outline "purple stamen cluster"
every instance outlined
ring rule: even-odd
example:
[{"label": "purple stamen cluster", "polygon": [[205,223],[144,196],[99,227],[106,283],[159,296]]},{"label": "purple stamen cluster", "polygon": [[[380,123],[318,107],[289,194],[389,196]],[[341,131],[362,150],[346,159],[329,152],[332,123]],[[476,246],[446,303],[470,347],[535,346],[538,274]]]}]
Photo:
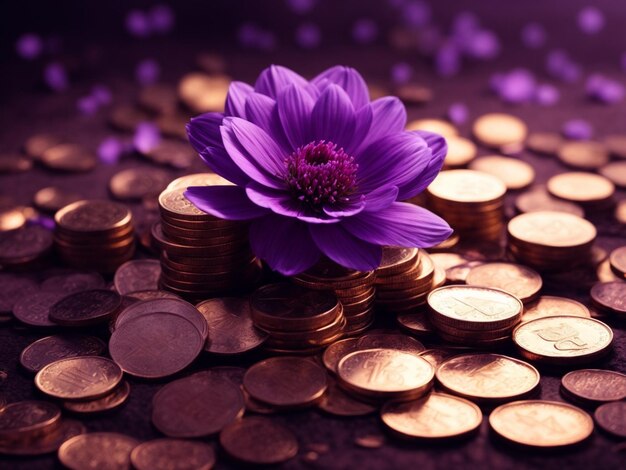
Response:
[{"label": "purple stamen cluster", "polygon": [[320,212],[325,205],[332,205],[343,201],[354,190],[358,165],[353,157],[331,142],[321,141],[310,143],[299,148],[285,160],[287,170],[286,181],[290,189],[299,200],[314,210]]}]

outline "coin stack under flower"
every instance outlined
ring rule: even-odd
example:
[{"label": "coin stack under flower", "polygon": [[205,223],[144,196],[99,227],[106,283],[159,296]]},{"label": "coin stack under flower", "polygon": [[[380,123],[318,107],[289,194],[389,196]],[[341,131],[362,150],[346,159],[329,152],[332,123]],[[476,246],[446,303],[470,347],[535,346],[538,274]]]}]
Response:
[{"label": "coin stack under flower", "polygon": [[162,250],[161,259],[162,274],[160,280],[161,287],[177,294],[189,300],[201,300],[226,293],[246,290],[260,276],[260,265],[249,249],[247,224],[216,218],[199,210],[183,196],[187,186],[201,185],[230,184],[215,174],[198,174],[182,177],[172,182],[159,197],[161,221],[153,226],[151,234]]},{"label": "coin stack under flower", "polygon": [[462,239],[482,239],[495,240],[501,237],[504,226],[504,198],[506,191],[506,187],[502,181],[494,176],[482,172],[470,170],[451,170],[441,172],[430,185],[427,189],[427,198],[429,207],[444,218]]},{"label": "coin stack under flower", "polygon": [[343,306],[334,293],[329,290],[311,290],[289,283],[279,283],[266,285],[256,290],[250,300],[252,312],[252,317],[256,327],[268,333],[269,337],[265,344],[266,349],[276,352],[303,353],[310,353],[330,344],[343,336],[343,330],[346,325],[346,320],[343,314]]},{"label": "coin stack under flower", "polygon": [[596,229],[593,224],[582,218],[575,215],[562,212],[545,211],[522,214],[513,218],[509,223],[507,228],[509,243],[508,249],[513,256],[524,264],[532,267],[540,271],[563,271],[589,263],[592,258],[591,249],[597,233]]},{"label": "coin stack under flower", "polygon": [[125,205],[105,200],[84,200],[66,206],[58,211],[55,215],[56,227],[54,237],[55,245],[60,258],[67,264],[73,267],[85,269],[91,269],[102,272],[112,272],[122,264],[131,259],[135,252],[134,233],[131,212]]},{"label": "coin stack under flower", "polygon": [[346,320],[346,326],[344,330],[346,334],[357,334],[368,328],[374,320],[374,303],[376,290],[375,283],[375,271],[361,272],[349,270],[329,261],[322,261],[306,272],[293,277],[293,281],[299,285],[314,290],[333,290],[343,306],[343,314]]}]

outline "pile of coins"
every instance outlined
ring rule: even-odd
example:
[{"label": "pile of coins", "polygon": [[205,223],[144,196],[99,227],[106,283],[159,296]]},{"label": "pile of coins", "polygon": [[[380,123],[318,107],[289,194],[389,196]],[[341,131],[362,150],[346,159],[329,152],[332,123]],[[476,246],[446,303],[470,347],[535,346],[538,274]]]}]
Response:
[{"label": "pile of coins", "polygon": [[253,293],[250,301],[254,323],[260,329],[268,333],[269,337],[265,344],[265,349],[279,353],[312,353],[343,337],[346,319],[343,313],[344,307],[333,292],[329,290],[324,291],[307,289],[290,283],[279,283],[262,286]]},{"label": "pile of coins", "polygon": [[496,177],[479,171],[461,169],[444,171],[440,173],[427,188],[427,203],[432,210],[444,218],[462,239],[496,240],[500,238],[504,227],[504,197],[507,189],[504,183]]},{"label": "pile of coins", "polygon": [[329,261],[322,261],[306,272],[293,277],[293,282],[303,287],[314,290],[332,290],[342,304],[346,324],[344,330],[345,334],[358,334],[370,327],[374,320],[374,304],[376,291],[374,271],[360,272],[347,269]]},{"label": "pile of coins", "polygon": [[248,226],[240,222],[223,220],[200,211],[183,195],[188,186],[207,185],[226,185],[230,183],[217,175],[208,173],[185,176],[173,181],[159,197],[159,207],[162,221],[152,227],[152,236],[162,250],[161,259],[162,271],[160,281],[161,287],[189,300],[198,301],[232,292],[246,291],[260,277],[260,265],[250,250],[248,239]]},{"label": "pile of coins", "polygon": [[105,200],[86,200],[73,203],[60,209],[55,215],[56,226],[54,236],[54,240],[57,252],[62,261],[72,267],[84,269],[91,269],[106,273],[115,271],[119,266],[132,258],[135,251],[135,244],[131,213],[125,205]]}]

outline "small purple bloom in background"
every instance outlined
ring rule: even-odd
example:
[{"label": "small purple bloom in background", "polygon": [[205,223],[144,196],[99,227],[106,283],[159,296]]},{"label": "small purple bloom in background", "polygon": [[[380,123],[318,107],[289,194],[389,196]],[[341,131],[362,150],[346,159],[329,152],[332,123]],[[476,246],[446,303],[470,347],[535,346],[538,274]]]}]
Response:
[{"label": "small purple bloom in background", "polygon": [[403,20],[407,26],[415,28],[421,28],[429,24],[432,16],[432,12],[429,4],[423,1],[417,0],[413,0],[402,5],[402,16]]},{"label": "small purple bloom in background", "polygon": [[578,25],[581,31],[587,34],[595,34],[599,32],[604,28],[605,22],[605,18],[603,12],[597,8],[592,6],[588,6],[579,11],[577,19]]},{"label": "small purple bloom in background", "polygon": [[498,92],[501,99],[506,102],[516,104],[524,103],[530,101],[535,97],[536,87],[536,80],[534,74],[526,69],[520,68],[515,69],[504,75],[502,82],[499,85]]},{"label": "small purple bloom in background", "polygon": [[362,18],[355,21],[352,30],[352,36],[355,41],[359,44],[369,44],[373,43],[376,39],[378,35],[378,27],[376,23],[372,19],[366,18]]},{"label": "small purple bloom in background", "polygon": [[152,84],[158,81],[160,74],[160,67],[157,61],[150,59],[144,59],[137,64],[135,71],[135,77],[138,83],[142,85],[147,85]]},{"label": "small purple bloom in background", "polygon": [[312,49],[318,47],[321,41],[321,33],[319,28],[316,24],[312,23],[306,23],[299,26],[296,31],[296,41],[299,46],[306,49]]},{"label": "small purple bloom in background", "polygon": [[546,70],[549,75],[559,80],[570,83],[578,80],[582,73],[581,67],[572,60],[567,52],[561,49],[556,49],[549,52],[546,57]]},{"label": "small purple bloom in background", "polygon": [[393,65],[391,69],[391,81],[397,85],[401,85],[409,82],[411,78],[413,73],[413,69],[408,63],[404,62],[400,62]]},{"label": "small purple bloom in background", "polygon": [[500,91],[506,79],[506,74],[501,72],[497,72],[492,74],[489,80],[489,90],[498,95],[500,94]]},{"label": "small purple bloom in background", "polygon": [[613,104],[622,101],[624,94],[624,88],[622,84],[603,75],[599,74],[594,74],[589,76],[585,85],[586,92],[589,97],[605,104]]},{"label": "small purple bloom in background", "polygon": [[257,46],[259,50],[266,51],[271,51],[275,49],[277,44],[276,37],[274,33],[268,30],[262,30],[258,32],[257,39]]},{"label": "small purple bloom in background", "polygon": [[44,70],[44,80],[47,86],[52,90],[56,92],[61,92],[67,90],[69,86],[69,82],[68,78],[67,73],[63,65],[57,62],[52,62],[47,65]]},{"label": "small purple bloom in background", "polygon": [[434,25],[428,25],[417,32],[418,40],[416,46],[420,54],[427,56],[433,56],[444,41],[444,37],[439,28]]},{"label": "small purple bloom in background", "polygon": [[299,14],[304,14],[312,10],[316,4],[317,0],[287,0],[287,5],[294,13]]},{"label": "small purple bloom in background", "polygon": [[444,220],[425,209],[402,201],[413,198],[427,187],[440,171],[447,149],[445,141],[441,136],[425,131],[405,131],[407,117],[405,107],[398,98],[388,96],[370,102],[367,84],[354,69],[338,66],[328,69],[309,81],[287,68],[272,65],[261,73],[253,86],[240,82],[232,82],[226,101],[225,113],[207,113],[192,119],[187,127],[190,143],[213,171],[230,181],[233,185],[189,187],[184,195],[202,211],[224,219],[249,221],[250,244],[253,252],[273,269],[285,275],[294,275],[309,269],[324,255],[335,262],[348,268],[364,271],[378,268],[382,257],[382,245],[428,247],[445,240],[453,232]]},{"label": "small purple bloom in background", "polygon": [[463,50],[467,56],[474,59],[485,60],[489,60],[497,57],[500,51],[500,42],[498,37],[492,31],[484,30],[479,30],[467,38],[468,39]]},{"label": "small purple bloom in background", "polygon": [[562,131],[563,134],[566,138],[574,140],[590,140],[593,136],[593,129],[591,125],[588,121],[581,119],[574,119],[567,121],[563,124]]},{"label": "small purple bloom in background", "polygon": [[40,56],[43,48],[42,39],[37,35],[32,33],[23,34],[16,42],[16,51],[19,56],[24,59],[28,60],[32,60]]},{"label": "small purple bloom in background", "polygon": [[158,127],[156,124],[149,122],[144,122],[137,125],[133,139],[133,145],[136,150],[141,153],[145,153],[149,152],[157,146],[158,146],[161,141],[161,135]]},{"label": "small purple bloom in background", "polygon": [[55,223],[54,218],[41,214],[37,214],[27,220],[27,225],[35,225],[39,226],[48,230],[55,230]]},{"label": "small purple bloom in background", "polygon": [[163,34],[170,32],[174,26],[175,18],[174,13],[170,6],[165,4],[159,4],[154,6],[149,10],[148,15],[149,29],[158,33]]},{"label": "small purple bloom in background", "polygon": [[480,29],[480,22],[478,17],[474,13],[466,11],[462,11],[455,16],[452,23],[452,35],[456,37],[463,38],[468,36],[472,34]]},{"label": "small purple bloom in background", "polygon": [[132,10],[128,12],[125,21],[126,29],[131,35],[136,37],[143,38],[148,37],[151,33],[151,26],[150,21],[148,15],[144,12],[140,10]]},{"label": "small purple bloom in background", "polygon": [[110,90],[106,85],[99,84],[93,86],[91,91],[91,95],[97,102],[100,106],[104,106],[110,104],[112,100],[112,94]]},{"label": "small purple bloom in background", "polygon": [[82,97],[77,100],[77,108],[82,115],[89,116],[95,114],[99,108],[99,104],[97,100],[92,95],[88,95]]},{"label": "small purple bloom in background", "polygon": [[244,23],[239,27],[237,35],[240,44],[245,47],[254,47],[257,38],[258,32],[256,25],[249,23]]},{"label": "small purple bloom in background", "polygon": [[532,22],[525,25],[521,31],[521,35],[522,43],[527,47],[533,49],[541,48],[545,45],[547,36],[545,29],[540,23]]},{"label": "small purple bloom in background", "polygon": [[463,124],[468,121],[469,114],[469,110],[467,106],[463,103],[458,102],[450,105],[447,112],[447,116],[449,121],[457,125]]},{"label": "small purple bloom in background", "polygon": [[448,43],[441,46],[436,53],[435,58],[435,69],[438,75],[445,77],[450,77],[458,74],[461,68],[461,57],[459,51],[455,45],[451,43]]},{"label": "small purple bloom in background", "polygon": [[116,164],[119,160],[126,150],[124,143],[119,139],[119,138],[111,136],[104,139],[100,144],[97,151],[98,156],[100,161],[105,164],[110,165]]},{"label": "small purple bloom in background", "polygon": [[560,93],[558,89],[554,86],[549,84],[541,84],[536,87],[535,96],[535,100],[539,105],[546,106],[552,106],[557,103],[560,98]]}]

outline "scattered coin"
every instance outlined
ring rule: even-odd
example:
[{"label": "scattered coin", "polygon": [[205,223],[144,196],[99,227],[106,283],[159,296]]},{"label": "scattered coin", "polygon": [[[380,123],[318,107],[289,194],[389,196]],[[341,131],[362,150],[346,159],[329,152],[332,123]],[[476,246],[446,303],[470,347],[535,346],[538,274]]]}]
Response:
[{"label": "scattered coin", "polygon": [[515,201],[515,206],[518,212],[522,213],[542,211],[547,211],[566,212],[583,218],[584,212],[582,208],[576,204],[558,199],[550,195],[544,186],[534,187],[530,190],[523,193],[518,196]]},{"label": "scattered coin", "polygon": [[564,140],[559,133],[545,132],[533,132],[528,135],[526,142],[526,147],[533,152],[545,155],[556,155],[563,144]]},{"label": "scattered coin", "polygon": [[626,398],[626,375],[614,371],[595,369],[580,369],[568,373],[562,377],[561,384],[562,390],[568,396],[588,403],[597,404],[613,401],[622,400]]},{"label": "scattered coin", "polygon": [[358,338],[346,338],[335,342],[328,346],[324,352],[323,359],[324,366],[331,372],[337,374],[337,366],[340,360],[346,355],[358,349]]},{"label": "scattered coin", "polygon": [[70,273],[51,276],[42,283],[41,290],[47,292],[68,295],[79,292],[95,289],[105,289],[105,284],[104,280],[100,274],[93,272],[70,272]]},{"label": "scattered coin", "polygon": [[381,448],[385,443],[385,437],[380,434],[366,434],[355,437],[354,442],[357,446],[364,448],[370,449],[374,449]]},{"label": "scattered coin", "polygon": [[121,298],[119,294],[110,290],[102,289],[92,289],[71,294],[61,299],[50,308],[49,313],[50,320],[57,324],[67,326],[85,326],[105,322],[118,310],[121,304]]},{"label": "scattered coin", "polygon": [[569,315],[583,317],[591,317],[589,309],[581,303],[574,300],[562,297],[550,296],[541,296],[536,302],[526,305],[521,321],[525,322],[544,317],[552,316]]},{"label": "scattered coin", "polygon": [[620,188],[626,188],[626,161],[619,161],[617,162],[608,163],[598,170],[600,174],[608,179],[616,186]]},{"label": "scattered coin", "polygon": [[95,155],[81,145],[68,143],[63,143],[46,149],[40,157],[40,161],[50,169],[69,172],[84,172],[92,170],[97,164],[97,159]]},{"label": "scattered coin", "polygon": [[165,470],[180,469],[209,470],[215,465],[215,453],[212,447],[208,444],[202,442],[163,438],[149,441],[141,444],[134,448],[130,457],[133,468],[140,470]]},{"label": "scattered coin", "polygon": [[542,280],[540,275],[532,269],[518,264],[508,263],[485,263],[471,269],[466,280],[467,285],[498,288],[514,295],[524,303],[526,303],[536,299],[542,287]]},{"label": "scattered coin", "polygon": [[366,349],[392,349],[419,355],[426,349],[422,343],[414,338],[402,334],[394,333],[382,333],[370,332],[360,337],[357,343],[357,348],[361,350]]},{"label": "scattered coin", "polygon": [[550,194],[556,197],[568,201],[588,205],[599,205],[606,204],[612,197],[615,191],[615,186],[610,180],[603,176],[591,173],[583,172],[567,172],[558,174],[550,178],[547,183],[547,188]]},{"label": "scattered coin", "polygon": [[525,141],[527,134],[527,128],[525,123],[518,118],[509,114],[499,113],[484,114],[476,120],[473,125],[472,131],[477,140],[488,147],[499,148],[513,144],[519,144]]},{"label": "scattered coin", "polygon": [[514,158],[494,155],[492,156],[482,156],[472,161],[469,165],[470,169],[490,174],[498,178],[506,185],[507,189],[514,190],[522,189],[532,184],[535,178],[535,171],[531,165],[521,160]]},{"label": "scattered coin", "polygon": [[613,250],[610,254],[609,259],[610,264],[612,269],[618,277],[626,279],[626,246],[622,246]]},{"label": "scattered coin", "polygon": [[604,404],[597,408],[594,414],[595,420],[601,429],[617,437],[624,439],[626,438],[626,402],[622,401],[616,401],[614,402]]},{"label": "scattered coin", "polygon": [[424,312],[419,312],[415,313],[405,313],[399,314],[396,318],[397,322],[403,329],[412,334],[418,336],[425,336],[433,334],[434,330],[428,318],[428,315]]},{"label": "scattered coin", "polygon": [[33,168],[33,161],[26,156],[18,153],[2,153],[0,156],[0,174],[5,173],[18,173],[28,171]]},{"label": "scattered coin", "polygon": [[42,259],[51,252],[53,239],[50,231],[38,225],[28,225],[21,228],[7,232],[0,231],[0,265],[13,266],[18,267],[27,265],[32,262]]},{"label": "scattered coin", "polygon": [[568,141],[562,145],[558,152],[558,157],[561,162],[568,166],[586,170],[593,170],[601,168],[609,162],[609,153],[607,149],[602,143],[590,141]]},{"label": "scattered coin", "polygon": [[29,296],[21,298],[13,307],[13,315],[21,322],[28,325],[38,327],[47,327],[57,325],[49,319],[49,312],[51,307],[63,297],[63,294],[47,292],[38,292]]},{"label": "scattered coin", "polygon": [[[433,92],[431,88],[415,84],[405,84],[396,88],[395,93],[401,100],[407,104],[420,105],[427,103],[432,100]],[[385,92],[383,96],[389,94]]]},{"label": "scattered coin", "polygon": [[84,198],[78,194],[67,192],[57,187],[50,186],[42,189],[36,192],[33,198],[34,205],[40,210],[49,214],[53,214],[65,206],[78,201]]},{"label": "scattered coin", "polygon": [[144,259],[142,260],[132,260],[125,263],[118,268],[115,274],[114,281],[115,288],[120,295],[126,295],[138,291],[144,291],[157,290],[159,277],[161,273],[161,268],[158,260],[152,260]]},{"label": "scattered coin", "polygon": [[142,123],[151,121],[151,116],[146,112],[133,105],[119,105],[112,108],[108,118],[109,124],[113,127],[119,130],[129,132],[134,132],[138,125]]},{"label": "scattered coin", "polygon": [[23,210],[20,208],[10,207],[12,208],[2,209],[0,212],[0,233],[5,232],[12,232],[23,227],[26,222],[26,218]]},{"label": "scattered coin", "polygon": [[619,315],[626,315],[626,283],[619,281],[613,282],[603,282],[595,284],[591,290],[591,296],[593,304],[598,308],[605,311]]},{"label": "scattered coin", "polygon": [[406,130],[410,131],[415,130],[419,130],[431,132],[447,137],[458,136],[458,131],[454,125],[446,121],[438,119],[419,119],[417,120],[411,121],[406,125]]},{"label": "scattered coin", "polygon": [[612,155],[619,158],[626,158],[626,136],[619,134],[613,134],[605,137],[603,141]]},{"label": "scattered coin", "polygon": [[370,404],[358,400],[340,388],[334,380],[330,380],[327,390],[318,405],[320,409],[332,415],[339,416],[364,416],[375,412],[376,408]]},{"label": "scattered coin", "polygon": [[15,440],[40,435],[48,430],[53,429],[59,424],[61,416],[60,409],[54,404],[42,401],[19,401],[7,405],[0,410],[0,439],[4,439]]},{"label": "scattered coin", "polygon": [[476,158],[477,152],[476,145],[468,139],[457,136],[446,136],[446,142],[448,146],[448,150],[444,162],[444,166],[447,168],[457,168],[465,166]]},{"label": "scattered coin", "polygon": [[109,182],[109,190],[114,197],[119,200],[140,200],[146,197],[153,196],[158,196],[167,186],[171,178],[167,172],[160,169],[147,167],[140,168],[130,168],[119,172],[114,175]]},{"label": "scattered coin", "polygon": [[178,97],[175,88],[169,85],[161,83],[155,83],[143,87],[140,91],[138,97],[138,104],[147,110],[147,111],[159,114],[168,113],[175,111],[178,105]]},{"label": "scattered coin", "polygon": [[105,396],[91,400],[64,401],[62,404],[63,408],[74,413],[87,414],[98,413],[108,411],[118,407],[125,403],[129,396],[130,392],[130,384],[126,381],[122,381],[118,386]]},{"label": "scattered coin", "polygon": [[106,346],[103,341],[93,336],[75,335],[54,335],[39,339],[32,343],[23,350],[20,356],[20,362],[23,367],[33,373],[39,372],[42,368],[52,363],[65,358],[81,356],[98,356],[104,353]]},{"label": "scattered coin", "polygon": [[72,470],[95,469],[130,469],[130,453],[140,442],[126,435],[110,432],[97,432],[78,435],[64,442],[58,450],[58,458],[64,466]]},{"label": "scattered coin", "polygon": [[85,433],[86,429],[82,423],[74,420],[62,419],[55,429],[40,435],[26,439],[0,441],[0,454],[19,456],[37,456],[56,452],[64,442],[75,436]]},{"label": "scattered coin", "polygon": [[184,76],[179,83],[178,92],[182,102],[193,111],[197,113],[214,112],[223,112],[224,106],[230,83],[230,79],[226,76],[222,75],[208,75],[203,73],[193,72]]},{"label": "scattered coin", "polygon": [[24,145],[25,152],[30,156],[36,159],[40,159],[45,151],[64,142],[64,141],[61,137],[51,134],[36,134],[27,139]]}]

